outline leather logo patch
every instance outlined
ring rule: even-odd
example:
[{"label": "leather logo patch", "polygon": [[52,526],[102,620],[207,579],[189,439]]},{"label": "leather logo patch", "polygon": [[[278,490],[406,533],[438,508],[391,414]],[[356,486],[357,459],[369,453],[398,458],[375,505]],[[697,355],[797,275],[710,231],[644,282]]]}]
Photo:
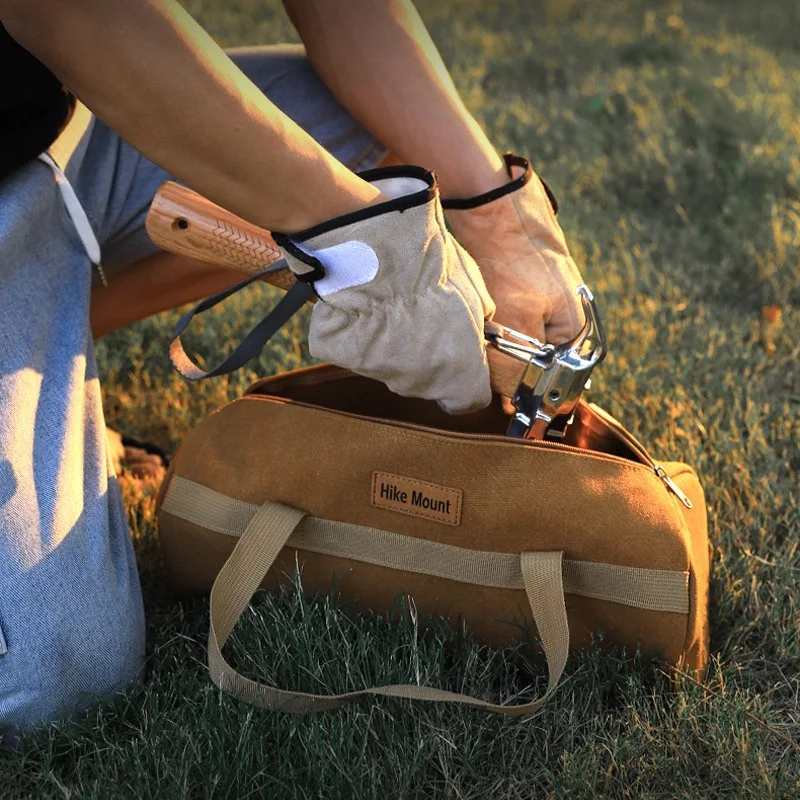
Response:
[{"label": "leather logo patch", "polygon": [[436,521],[445,524],[456,526],[460,524],[463,492],[459,489],[455,489],[411,478],[380,472],[374,472],[372,480],[371,503],[375,506]]}]

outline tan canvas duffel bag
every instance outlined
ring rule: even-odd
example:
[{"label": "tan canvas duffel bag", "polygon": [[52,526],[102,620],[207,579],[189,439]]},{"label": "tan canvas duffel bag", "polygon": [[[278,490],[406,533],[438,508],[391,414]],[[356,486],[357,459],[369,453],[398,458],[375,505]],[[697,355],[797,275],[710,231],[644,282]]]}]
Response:
[{"label": "tan canvas duffel bag", "polygon": [[[161,543],[174,586],[180,594],[212,589],[208,663],[214,683],[257,705],[293,712],[332,708],[364,693],[460,702],[513,715],[535,712],[555,688],[570,650],[585,646],[599,628],[609,640],[698,674],[707,664],[709,551],[703,491],[693,470],[683,463],[656,463],[639,442],[603,410],[582,401],[564,444],[504,437],[507,419],[498,400],[484,411],[464,417],[447,416],[433,403],[394,396],[383,385],[327,364],[258,381],[239,399],[213,413],[188,435],[173,461],[157,503]],[[525,705],[505,706],[418,685],[376,687],[330,698],[262,686],[234,671],[220,651],[257,588],[287,582],[298,560],[304,589],[328,591],[335,582],[342,597],[364,611],[386,612],[399,594],[410,596],[422,614],[442,614],[493,645],[508,645],[526,624],[534,624],[548,663],[549,685],[544,697]]]}]

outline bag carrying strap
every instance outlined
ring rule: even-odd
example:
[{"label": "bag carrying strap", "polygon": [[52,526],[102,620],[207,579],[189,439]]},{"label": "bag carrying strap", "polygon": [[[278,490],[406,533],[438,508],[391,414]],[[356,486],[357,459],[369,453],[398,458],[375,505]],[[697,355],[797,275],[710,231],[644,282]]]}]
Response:
[{"label": "bag carrying strap", "polygon": [[[525,590],[518,553],[476,550],[360,525],[310,516],[306,516],[291,535],[285,546],[299,550],[417,574],[446,579],[468,585],[504,589]],[[689,615],[689,571],[635,567],[562,558],[562,580],[565,593],[619,604],[648,611],[670,612]],[[222,493],[179,475],[173,474],[161,502],[159,514],[164,513],[212,532],[239,539],[261,506]]]},{"label": "bag carrying strap", "polygon": [[278,503],[266,502],[255,514],[214,582],[210,597],[210,623],[208,643],[208,663],[212,681],[219,687],[256,706],[296,713],[332,709],[369,694],[419,700],[454,702],[514,717],[530,714],[540,709],[556,688],[565,667],[569,645],[569,634],[562,579],[562,552],[523,552],[520,557],[520,567],[527,597],[546,658],[549,674],[547,690],[541,698],[515,706],[494,704],[471,696],[413,684],[373,687],[337,695],[321,695],[283,690],[246,678],[229,665],[221,651],[242,614],[283,547],[305,516],[304,512]]},{"label": "bag carrying strap", "polygon": [[309,300],[315,295],[312,283],[297,281],[280,300],[269,314],[250,331],[245,338],[216,368],[206,371],[202,369],[186,354],[180,337],[196,314],[205,312],[269,272],[283,268],[283,264],[274,264],[259,273],[252,275],[224,290],[201,301],[181,317],[174,332],[169,348],[169,356],[174,368],[188,381],[195,381],[228,373],[238,369],[258,354],[269,339]]}]

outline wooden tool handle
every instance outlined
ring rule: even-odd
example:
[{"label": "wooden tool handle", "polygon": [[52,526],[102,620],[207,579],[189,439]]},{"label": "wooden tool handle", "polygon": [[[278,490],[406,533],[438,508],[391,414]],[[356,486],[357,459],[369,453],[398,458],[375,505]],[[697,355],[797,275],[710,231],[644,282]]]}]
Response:
[{"label": "wooden tool handle", "polygon": [[[173,182],[166,182],[158,189],[146,219],[146,229],[154,243],[165,250],[206,262],[252,274],[259,272],[283,256],[268,231],[250,223],[215,204],[193,191]],[[264,279],[286,291],[295,283],[291,270],[287,268],[271,273]]]},{"label": "wooden tool handle", "polygon": [[[146,219],[146,229],[154,243],[165,250],[206,262],[252,274],[259,272],[282,257],[280,251],[269,232],[244,220],[189,189],[173,182],[166,182],[158,189]],[[492,388],[496,392],[507,397],[513,397],[525,369],[524,363],[489,346],[487,350]],[[263,280],[287,291],[294,283],[295,279],[289,268],[267,273]]]}]

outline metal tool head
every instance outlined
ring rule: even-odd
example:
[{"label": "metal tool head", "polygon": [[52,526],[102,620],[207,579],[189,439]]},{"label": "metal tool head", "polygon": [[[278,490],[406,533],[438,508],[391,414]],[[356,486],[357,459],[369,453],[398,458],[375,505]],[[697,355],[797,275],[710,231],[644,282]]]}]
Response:
[{"label": "metal tool head", "polygon": [[605,335],[592,294],[586,285],[582,284],[575,291],[580,295],[585,318],[584,326],[572,340],[556,345],[544,344],[533,338],[509,329],[503,329],[502,333],[491,337],[492,344],[504,352],[528,363],[513,401],[516,412],[507,432],[512,436],[540,438],[563,438],[582,393],[589,384],[591,371],[606,355]]}]

